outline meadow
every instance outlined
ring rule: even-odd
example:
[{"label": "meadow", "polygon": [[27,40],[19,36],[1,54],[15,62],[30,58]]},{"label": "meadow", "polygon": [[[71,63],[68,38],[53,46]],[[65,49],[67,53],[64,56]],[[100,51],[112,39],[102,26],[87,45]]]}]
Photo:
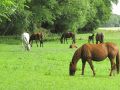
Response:
[{"label": "meadow", "polygon": [[[80,75],[81,73],[81,61],[80,59],[77,65],[77,70],[75,76],[69,76],[69,64],[76,49],[69,49],[69,46],[71,42],[71,40],[69,40],[69,44],[60,44],[59,40],[49,41],[45,41],[44,43],[44,47],[37,47],[35,43],[33,45],[30,52],[24,50],[22,46],[21,45],[21,40],[19,39],[10,38],[8,39],[0,38],[0,90],[119,90],[120,88],[120,74],[116,74],[110,77],[109,75],[110,69],[110,63],[108,58],[105,59],[108,59],[101,62],[93,62],[94,68],[95,66],[96,75],[97,76],[93,77],[92,72],[87,62],[85,70],[85,74],[84,76]],[[120,32],[118,31],[97,31],[99,32],[103,32],[105,36],[105,42],[113,42],[118,45],[120,50]],[[87,37],[92,34],[89,33],[87,34],[78,34],[77,37],[77,46],[79,47],[85,43],[87,43]]]}]

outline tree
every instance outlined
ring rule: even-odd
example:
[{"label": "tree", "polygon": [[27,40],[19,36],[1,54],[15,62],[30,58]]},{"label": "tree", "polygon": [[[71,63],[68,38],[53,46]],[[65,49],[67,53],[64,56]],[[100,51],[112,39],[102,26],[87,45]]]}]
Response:
[{"label": "tree", "polygon": [[100,26],[107,27],[119,27],[120,25],[120,15],[112,14],[107,22],[104,23]]},{"label": "tree", "polygon": [[3,35],[8,34],[14,34],[22,32],[22,30],[29,26],[28,24],[29,22],[28,17],[30,17],[31,13],[27,10],[24,9],[27,8],[28,8],[25,3],[27,3],[25,2],[29,0],[1,0],[0,3],[0,8],[1,6],[0,11],[1,11],[0,14],[0,27],[1,25],[0,29],[0,33]]},{"label": "tree", "polygon": [[92,31],[96,29],[100,24],[106,22],[109,18],[111,14],[111,2],[117,3],[119,1],[117,0],[3,0],[1,1],[0,2],[1,10],[0,15],[1,23],[0,32],[4,31],[2,32],[9,34],[12,32],[13,34],[16,33],[20,33],[25,30],[28,30],[32,32],[37,28],[42,27],[46,28],[51,31],[52,30],[58,33],[59,32],[63,32],[68,30],[71,31],[76,32],[77,30],[82,31]]},{"label": "tree", "polygon": [[24,5],[25,7],[24,3],[25,5],[26,0],[0,0],[0,20],[2,23],[2,19],[5,18],[9,19],[10,21],[9,16],[12,15],[14,13],[15,13],[16,10],[24,10]]}]

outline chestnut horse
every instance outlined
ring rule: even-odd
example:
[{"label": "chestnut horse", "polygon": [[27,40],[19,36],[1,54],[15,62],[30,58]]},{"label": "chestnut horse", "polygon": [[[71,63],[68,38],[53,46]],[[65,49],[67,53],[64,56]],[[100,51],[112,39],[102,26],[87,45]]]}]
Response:
[{"label": "chestnut horse", "polygon": [[65,43],[65,40],[67,44],[68,43],[67,40],[67,38],[72,38],[72,44],[76,43],[75,42],[75,34],[71,32],[64,32],[61,37],[60,40],[61,43]]},{"label": "chestnut horse", "polygon": [[[108,57],[110,59],[111,67],[110,74],[109,74],[111,77],[113,70],[117,68],[117,73],[119,73],[119,51],[118,47],[114,44],[109,42],[105,43],[97,44],[85,44],[81,46],[81,47],[76,50],[74,54],[71,63],[70,61],[69,72],[70,75],[74,75],[76,70],[76,65],[79,59],[81,58],[82,62],[82,75],[84,75],[84,70],[86,62],[86,60],[89,64],[93,72],[94,77],[95,76],[94,65],[93,67],[92,60],[94,61],[98,61],[96,62],[102,61]],[[116,57],[116,63],[115,65],[114,60]]]},{"label": "chestnut horse", "polygon": [[98,44],[98,42],[101,43],[105,42],[104,41],[104,37],[103,33],[97,33],[96,36],[96,44]]},{"label": "chestnut horse", "polygon": [[88,42],[89,44],[91,40],[93,44],[94,42],[94,32],[92,35],[88,37]]},{"label": "chestnut horse", "polygon": [[41,42],[40,43],[40,48],[42,46],[43,48],[43,34],[41,33],[33,33],[30,37],[29,42],[32,48],[33,39],[34,40],[35,40],[38,48],[38,44],[37,41]]}]

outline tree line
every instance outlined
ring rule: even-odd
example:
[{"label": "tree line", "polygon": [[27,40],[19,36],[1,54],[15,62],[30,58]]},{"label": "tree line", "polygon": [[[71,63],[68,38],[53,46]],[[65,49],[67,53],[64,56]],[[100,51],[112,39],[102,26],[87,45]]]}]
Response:
[{"label": "tree line", "polygon": [[110,19],[108,21],[101,25],[103,27],[120,27],[120,15],[112,14],[110,17]]},{"label": "tree line", "polygon": [[24,31],[34,32],[40,29],[41,27],[46,29],[47,31],[55,33],[60,33],[69,30],[69,31],[78,32],[84,31],[86,32],[95,30],[98,26],[107,21],[111,15],[111,9],[112,5],[111,2],[116,3],[117,5],[118,0],[0,0],[0,35],[9,35],[20,34]]}]

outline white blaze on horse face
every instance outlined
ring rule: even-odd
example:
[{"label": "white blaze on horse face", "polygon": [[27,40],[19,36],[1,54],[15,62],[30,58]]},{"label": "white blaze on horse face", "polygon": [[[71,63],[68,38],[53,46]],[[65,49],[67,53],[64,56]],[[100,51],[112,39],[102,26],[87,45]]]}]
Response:
[{"label": "white blaze on horse face", "polygon": [[24,32],[22,35],[22,42],[26,51],[27,49],[29,51],[30,50],[30,46],[29,41],[30,37],[29,33]]}]

